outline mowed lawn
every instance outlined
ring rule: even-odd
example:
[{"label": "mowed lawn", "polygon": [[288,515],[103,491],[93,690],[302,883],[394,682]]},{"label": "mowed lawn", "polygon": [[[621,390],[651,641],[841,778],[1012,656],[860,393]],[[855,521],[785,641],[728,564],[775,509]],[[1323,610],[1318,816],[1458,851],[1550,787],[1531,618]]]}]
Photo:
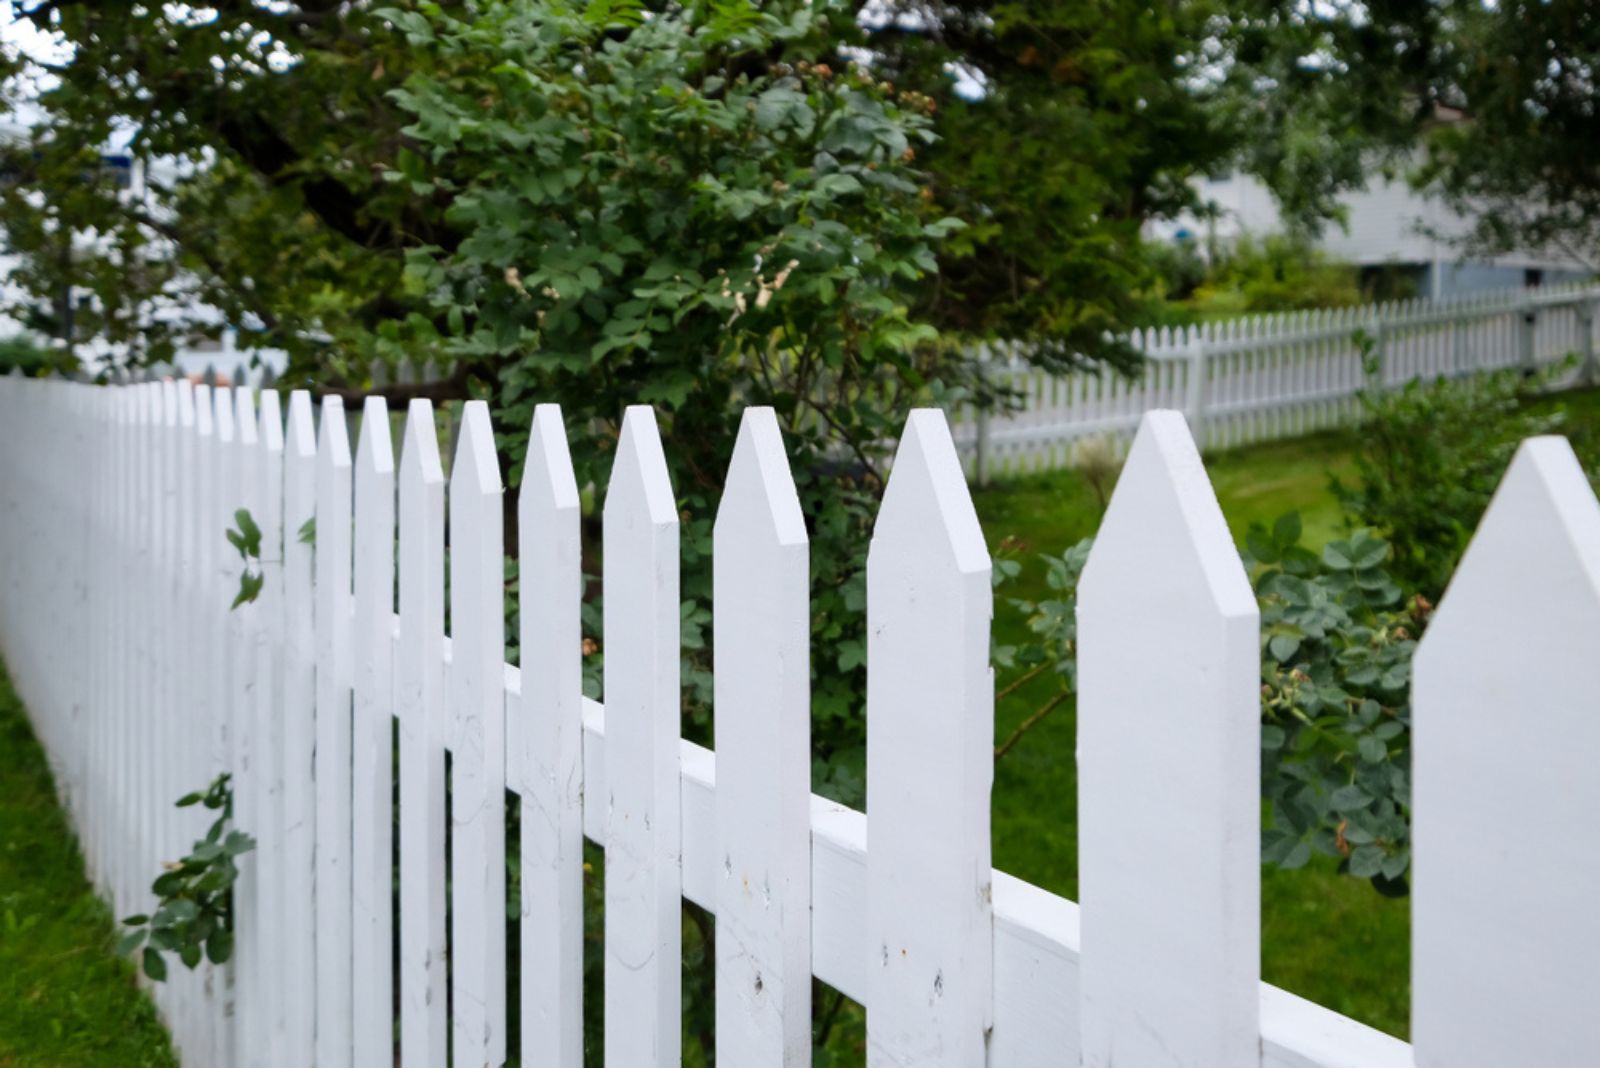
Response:
[{"label": "mowed lawn", "polygon": [[[1407,901],[1383,899],[1364,881],[1338,876],[1330,862],[1292,873],[1263,868],[1263,979],[1399,1036],[1407,1035],[1409,1004],[1409,914]],[[1069,702],[1058,707],[996,765],[993,807],[994,863],[999,868],[1074,900],[1077,896],[1075,714]],[[1287,510],[1300,512],[1310,542],[1323,543],[1341,531],[1341,512],[1329,488],[1329,473],[1353,478],[1350,435],[1321,435],[1209,456],[1207,466],[1229,525],[1237,539],[1255,520],[1268,523]],[[976,495],[977,508],[992,548],[1009,538],[1022,544],[1010,551],[1023,561],[1023,573],[996,592],[995,629],[1000,641],[1024,641],[1027,634],[1021,614],[1009,604],[1008,597],[1047,598],[1043,569],[1032,560],[1038,552],[1057,552],[1095,531],[1100,518],[1100,503],[1079,472],[1069,470],[1005,481]],[[1055,689],[1052,681],[1025,687],[996,705],[997,737],[1004,738]],[[1174,804],[1170,817],[1177,822],[1194,817],[1181,804]]]},{"label": "mowed lawn", "polygon": [[151,1002],[135,984],[133,966],[113,953],[113,918],[85,879],[81,853],[56,795],[47,764],[3,667],[0,663],[0,1068],[106,1066],[110,1068],[163,1068],[177,1064]]}]

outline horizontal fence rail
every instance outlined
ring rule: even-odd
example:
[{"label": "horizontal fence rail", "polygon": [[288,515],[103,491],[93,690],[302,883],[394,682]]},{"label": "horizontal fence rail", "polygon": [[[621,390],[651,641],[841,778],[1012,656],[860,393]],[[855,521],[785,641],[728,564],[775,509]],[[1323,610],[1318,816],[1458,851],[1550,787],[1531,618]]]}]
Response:
[{"label": "horizontal fence rail", "polygon": [[988,344],[979,351],[993,380],[1013,394],[1015,409],[990,413],[968,407],[953,415],[953,432],[968,471],[982,484],[992,477],[1069,466],[1084,439],[1109,436],[1126,445],[1146,411],[1167,408],[1184,411],[1202,448],[1223,448],[1304,434],[1346,423],[1358,412],[1357,393],[1370,383],[1364,360],[1376,361],[1380,383],[1391,388],[1412,380],[1507,369],[1543,370],[1572,355],[1578,363],[1563,383],[1599,381],[1596,353],[1600,289],[1589,284],[1494,292],[1441,301],[1414,300],[1356,307],[1265,314],[1187,327],[1135,331],[1128,340],[1146,359],[1132,378],[1094,369],[1056,376],[1028,365],[1024,346],[1013,343]]},{"label": "horizontal fence rail", "polygon": [[[1565,441],[1535,438],[1520,450],[1419,650],[1415,686],[1414,1047],[1259,981],[1259,627],[1254,600],[1182,413],[1145,414],[1083,578],[1080,607],[1080,905],[991,868],[992,719],[989,556],[943,415],[911,413],[868,556],[868,793],[864,814],[809,792],[808,541],[775,419],[768,409],[745,413],[714,532],[715,752],[679,737],[678,518],[652,411],[629,409],[604,510],[605,704],[581,696],[579,501],[559,410],[536,410],[519,498],[519,667],[505,662],[502,490],[487,408],[468,403],[447,473],[433,408],[414,401],[398,436],[381,400],[366,403],[353,452],[339,401],[227,390],[170,381],[106,387],[12,377],[0,381],[0,644],[52,762],[95,883],[121,915],[150,909],[150,878],[204,832],[203,818],[172,800],[224,771],[233,774],[237,824],[259,842],[241,861],[236,952],[226,964],[181,968],[152,989],[185,1063],[200,1065],[583,1064],[583,839],[606,849],[603,1013],[608,1065],[677,1065],[681,1041],[681,900],[716,914],[716,1049],[728,1065],[809,1065],[812,976],[865,1005],[869,1066],[1263,1065],[1380,1068],[1583,1064],[1600,1042],[1595,808],[1600,805],[1600,728],[1579,663],[1600,643],[1600,509]],[[241,506],[262,526],[262,595],[230,612],[240,567],[222,537]],[[505,790],[521,810],[520,940],[506,939]]]}]

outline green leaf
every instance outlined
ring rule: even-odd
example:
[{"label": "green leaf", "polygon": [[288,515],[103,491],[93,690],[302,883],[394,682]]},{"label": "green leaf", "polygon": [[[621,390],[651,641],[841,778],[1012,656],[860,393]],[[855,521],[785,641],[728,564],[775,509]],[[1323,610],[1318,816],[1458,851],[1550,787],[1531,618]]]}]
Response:
[{"label": "green leaf", "polygon": [[299,529],[297,535],[297,539],[301,544],[311,545],[315,545],[316,527],[316,520],[314,516],[305,521]]},{"label": "green leaf", "polygon": [[182,945],[178,950],[179,958],[185,966],[192,970],[200,963],[202,952],[200,945],[190,942]]},{"label": "green leaf", "polygon": [[1372,796],[1360,786],[1352,783],[1344,786],[1334,791],[1331,797],[1331,804],[1336,810],[1345,811],[1360,809],[1370,805],[1373,800]]},{"label": "green leaf", "polygon": [[244,604],[253,602],[257,600],[264,586],[264,573],[252,573],[247,571],[241,574],[239,590],[230,605],[230,611],[238,608]]},{"label": "green leaf", "polygon": [[1376,845],[1363,845],[1356,848],[1351,854],[1349,860],[1349,873],[1359,878],[1369,878],[1381,872],[1385,858],[1382,849]]},{"label": "green leaf", "polygon": [[159,951],[152,947],[147,946],[144,950],[142,961],[145,975],[153,981],[161,982],[167,979],[167,969],[166,964]]},{"label": "green leaf", "polygon": [[1269,651],[1274,658],[1281,663],[1287,662],[1299,650],[1301,643],[1301,638],[1290,634],[1276,634],[1269,641]]},{"label": "green leaf", "polygon": [[1261,727],[1261,740],[1262,748],[1268,750],[1277,750],[1282,748],[1286,741],[1286,733],[1282,727],[1274,724],[1266,724]]},{"label": "green leaf", "polygon": [[262,533],[248,510],[242,508],[233,513],[238,529],[243,535],[247,542],[259,546]]},{"label": "green leaf", "polygon": [[132,926],[143,926],[149,922],[149,917],[144,914],[136,914],[123,918],[120,922],[125,925]]},{"label": "green leaf", "polygon": [[237,856],[255,849],[256,842],[249,834],[236,830],[232,830],[227,835],[222,846],[229,856]]},{"label": "green leaf", "polygon": [[131,956],[144,942],[148,934],[148,930],[140,929],[126,933],[118,942],[116,952],[118,956]]},{"label": "green leaf", "polygon": [[1359,743],[1359,751],[1361,758],[1369,763],[1377,764],[1383,762],[1387,757],[1388,753],[1387,748],[1381,740],[1372,734],[1361,736]]},{"label": "green leaf", "polygon": [[1288,548],[1298,543],[1302,535],[1302,521],[1298,512],[1290,512],[1281,516],[1275,521],[1273,531],[1273,539],[1279,549]]},{"label": "green leaf", "polygon": [[218,964],[224,963],[231,957],[233,948],[233,935],[231,931],[224,929],[218,929],[212,933],[206,942],[206,956],[212,962]]}]

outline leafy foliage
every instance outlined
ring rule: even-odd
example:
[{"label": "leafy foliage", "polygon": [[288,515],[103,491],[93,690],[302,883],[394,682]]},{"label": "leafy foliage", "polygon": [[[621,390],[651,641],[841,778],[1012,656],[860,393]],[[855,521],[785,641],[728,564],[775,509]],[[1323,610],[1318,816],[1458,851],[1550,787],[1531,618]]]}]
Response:
[{"label": "leafy foliage", "polygon": [[1270,530],[1255,524],[1246,535],[1246,556],[1262,611],[1262,794],[1270,805],[1272,824],[1262,835],[1263,859],[1289,869],[1305,864],[1314,852],[1339,858],[1342,871],[1371,880],[1380,893],[1403,894],[1409,861],[1409,697],[1411,657],[1431,606],[1420,596],[1401,606],[1402,593],[1385,567],[1391,552],[1387,543],[1370,530],[1360,529],[1317,554],[1302,546],[1299,516],[1281,517]]},{"label": "leafy foliage", "polygon": [[1600,71],[1600,25],[1588,0],[1513,0],[1489,4],[1459,0],[1438,5],[1430,89],[1456,120],[1437,123],[1426,131],[1426,163],[1415,176],[1417,183],[1435,188],[1474,225],[1461,243],[1478,255],[1550,249],[1600,269],[1600,144],[1595,137],[1595,74]]},{"label": "leafy foliage", "polygon": [[164,981],[169,973],[162,952],[172,952],[187,968],[194,969],[203,957],[217,964],[228,961],[233,951],[233,886],[238,876],[237,857],[255,848],[255,840],[246,833],[230,828],[233,797],[230,774],[222,773],[202,791],[189,793],[175,802],[178,808],[199,804],[219,813],[202,839],[195,842],[191,852],[157,878],[151,888],[159,903],[154,913],[128,916],[121,922],[132,929],[119,942],[119,952],[128,955],[142,950],[142,970],[151,980]]},{"label": "leafy foliage", "polygon": [[[914,284],[936,266],[933,248],[960,226],[927,204],[916,154],[934,138],[923,97],[886,87],[861,70],[802,60],[756,63],[753,57],[798,52],[827,33],[828,7],[769,13],[740,4],[695,6],[642,19],[633,5],[568,9],[560,4],[481,4],[470,21],[442,13],[386,11],[428,63],[391,96],[411,117],[410,144],[386,179],[425,199],[446,201],[457,243],[412,251],[405,282],[432,310],[404,325],[407,343],[439,348],[474,369],[495,403],[507,467],[514,481],[535,401],[558,401],[569,419],[578,482],[603,497],[624,406],[649,401],[657,410],[681,510],[684,670],[690,735],[709,734],[709,555],[712,523],[740,407],[770,403],[782,419],[812,537],[814,639],[833,659],[818,658],[814,726],[823,777],[843,799],[860,798],[864,661],[862,556],[891,441],[905,407],[942,398],[967,374],[964,362],[909,312]],[[598,598],[591,596],[585,624],[596,642]],[[602,650],[585,663],[597,674]]]},{"label": "leafy foliage", "polygon": [[1358,395],[1362,411],[1354,486],[1334,480],[1334,490],[1346,510],[1360,523],[1380,531],[1393,547],[1392,570],[1401,585],[1437,601],[1519,443],[1525,437],[1557,431],[1563,419],[1560,413],[1534,414],[1522,403],[1542,383],[1514,370],[1454,379],[1414,380],[1397,389],[1382,387],[1377,380],[1378,364],[1368,355],[1369,385]]}]

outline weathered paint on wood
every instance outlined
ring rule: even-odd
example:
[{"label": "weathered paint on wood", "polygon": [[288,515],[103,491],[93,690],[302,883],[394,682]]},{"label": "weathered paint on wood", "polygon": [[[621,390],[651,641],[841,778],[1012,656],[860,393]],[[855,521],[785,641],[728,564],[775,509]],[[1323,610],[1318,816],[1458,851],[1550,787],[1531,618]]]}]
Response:
[{"label": "weathered paint on wood", "polygon": [[613,772],[606,797],[605,960],[605,1061],[608,1068],[672,1068],[681,1058],[681,910],[678,741],[680,736],[678,517],[653,412],[636,405],[626,412],[604,507],[605,691],[611,731],[610,761]]},{"label": "weathered paint on wood", "polygon": [[991,609],[990,559],[944,417],[936,410],[917,410],[907,421],[876,524],[867,561],[867,814],[872,833],[867,865],[866,1012],[869,1067],[984,1064],[992,1019],[992,885],[989,824],[993,761],[993,688],[988,656]]},{"label": "weathered paint on wood", "polygon": [[445,479],[440,461],[432,406],[427,400],[415,400],[408,410],[399,474],[399,632],[395,674],[395,700],[400,732],[400,976],[401,1062],[404,1068],[444,1068],[448,1060],[445,843],[445,748],[449,725],[443,696]]},{"label": "weathered paint on wood", "polygon": [[716,1044],[719,1063],[799,1067],[811,1064],[810,738],[809,575],[808,537],[773,409],[752,408],[745,411],[714,530],[714,717],[718,763],[717,824],[723,870],[716,891]]},{"label": "weathered paint on wood", "polygon": [[502,530],[502,489],[487,405],[480,400],[465,404],[458,447],[452,468],[449,495],[452,748],[451,815],[452,834],[451,949],[453,1062],[458,1065],[501,1064],[505,1055],[505,970],[504,715],[503,680],[504,644]]},{"label": "weathered paint on wood", "polygon": [[556,405],[539,405],[535,412],[518,500],[521,686],[519,723],[522,751],[510,751],[523,770],[521,790],[521,1009],[522,1063],[577,1068],[583,1064],[583,860],[582,695],[580,501],[560,410]]}]

